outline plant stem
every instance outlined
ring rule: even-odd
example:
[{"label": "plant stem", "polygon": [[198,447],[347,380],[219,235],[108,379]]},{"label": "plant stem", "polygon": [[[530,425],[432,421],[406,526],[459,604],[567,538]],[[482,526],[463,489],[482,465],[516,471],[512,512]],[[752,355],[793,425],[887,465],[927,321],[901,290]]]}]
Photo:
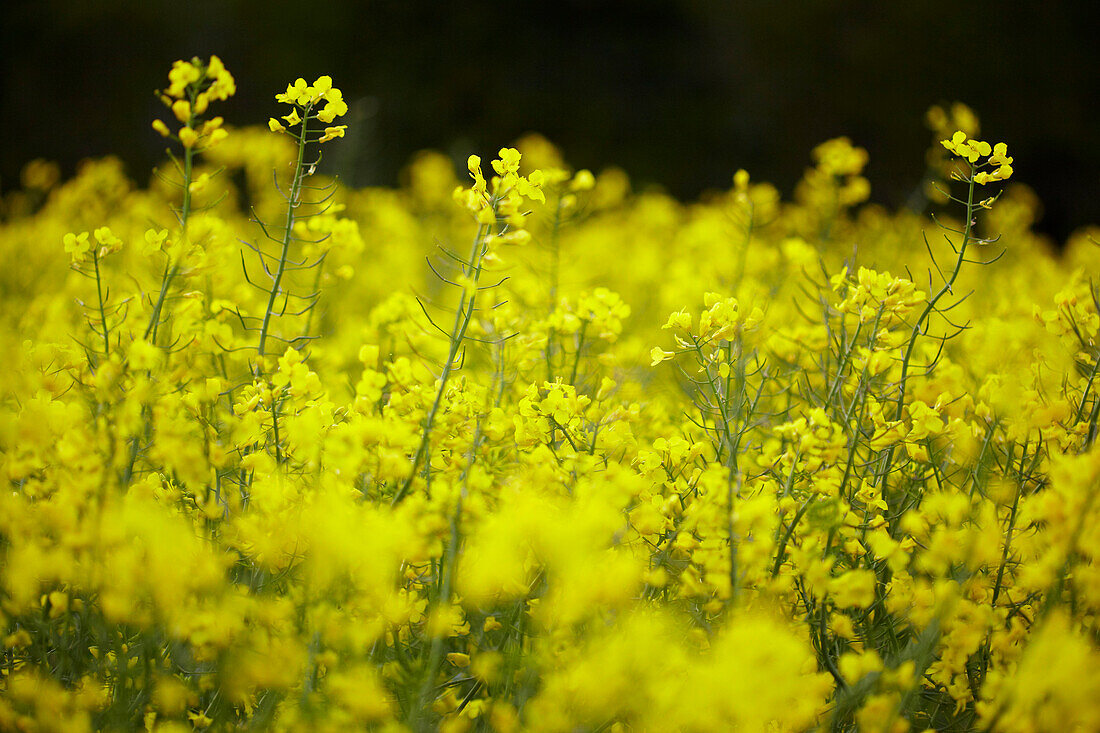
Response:
[{"label": "plant stem", "polygon": [[450,336],[450,346],[447,358],[440,376],[434,400],[424,422],[421,441],[414,456],[409,475],[392,500],[392,505],[396,505],[402,501],[408,493],[416,476],[421,463],[426,460],[432,427],[438,414],[449,378],[456,367],[456,361],[474,312],[477,292],[477,286],[482,270],[482,260],[486,250],[485,239],[489,232],[490,224],[480,224],[471,249],[470,270],[467,276],[473,285],[469,297],[464,290],[460,298]]},{"label": "plant stem", "polygon": [[973,179],[976,170],[972,163],[969,179],[967,206],[967,218],[962,241],[958,250],[955,264],[952,273],[934,297],[929,300],[918,319],[913,328],[902,364],[902,371],[899,383],[899,392],[896,405],[895,420],[901,420],[903,411],[908,370],[916,341],[930,314],[935,310],[938,303],[945,294],[952,293],[952,287],[958,276],[965,258],[966,250],[970,242],[975,210],[974,200],[975,186]]},{"label": "plant stem", "polygon": [[104,356],[105,360],[109,359],[110,352],[109,329],[105,312],[105,303],[103,294],[101,274],[99,264],[99,257],[97,249],[93,247],[92,253],[97,289],[97,299],[100,313],[102,333],[104,340]]},{"label": "plant stem", "polygon": [[[962,241],[957,251],[957,257],[951,274],[937,293],[929,300],[913,327],[902,363],[902,369],[899,382],[894,420],[901,420],[903,416],[909,366],[917,339],[926,325],[927,320],[943,296],[953,292],[952,287],[959,275],[971,237],[972,228],[976,209],[974,202],[975,187],[974,176],[977,168],[971,163],[968,177],[967,216]],[[884,491],[890,473],[897,445],[892,445],[887,451],[883,470],[880,479],[880,486]]]},{"label": "plant stem", "polygon": [[266,344],[274,312],[274,308],[289,257],[289,249],[293,236],[293,226],[295,219],[295,210],[300,205],[301,185],[304,178],[303,171],[305,150],[307,142],[308,123],[310,107],[306,106],[302,117],[297,159],[287,206],[284,234],[280,243],[281,248],[279,262],[273,281],[260,331],[257,348],[258,356],[255,376],[262,376]]}]

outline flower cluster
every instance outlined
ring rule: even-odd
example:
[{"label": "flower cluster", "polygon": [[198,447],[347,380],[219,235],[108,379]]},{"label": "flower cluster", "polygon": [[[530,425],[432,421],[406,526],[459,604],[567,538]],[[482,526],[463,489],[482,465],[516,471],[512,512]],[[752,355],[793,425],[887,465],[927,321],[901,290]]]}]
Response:
[{"label": "flower cluster", "polygon": [[182,125],[174,135],[166,123],[158,119],[151,125],[161,136],[176,139],[187,149],[210,149],[226,138],[228,132],[222,128],[223,118],[202,119],[212,101],[226,100],[236,93],[236,81],[217,56],[212,56],[206,64],[196,57],[190,61],[177,60],[169,74],[169,87],[160,94],[160,99]]},{"label": "flower cluster", "polygon": [[[978,171],[973,174],[974,182],[980,184],[1004,181],[1012,176],[1014,159],[1007,155],[1007,146],[1004,142],[991,145],[987,142],[968,138],[964,131],[956,131],[950,139],[941,140],[941,144],[950,152],[966,160],[977,169],[988,165],[993,171]],[[982,158],[987,158],[981,164],[977,162]]]},{"label": "flower cluster", "polygon": [[347,114],[348,108],[340,89],[333,87],[331,77],[322,75],[310,85],[303,78],[299,78],[293,83],[288,85],[286,91],[275,96],[276,101],[293,107],[292,111],[281,118],[282,122],[275,118],[270,118],[268,124],[272,132],[285,132],[288,127],[293,127],[314,118],[327,126],[318,141],[323,143],[338,137],[344,137],[347,125],[330,125],[337,118]]}]

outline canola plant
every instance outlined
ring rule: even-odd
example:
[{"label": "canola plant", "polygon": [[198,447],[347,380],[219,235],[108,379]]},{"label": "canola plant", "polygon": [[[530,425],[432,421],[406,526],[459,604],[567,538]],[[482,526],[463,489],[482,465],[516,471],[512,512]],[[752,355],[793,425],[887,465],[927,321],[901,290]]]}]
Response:
[{"label": "canola plant", "polygon": [[218,57],[174,64],[154,131],[166,141],[166,159],[147,188],[134,186],[115,159],[89,161],[67,182],[44,160],[26,166],[21,189],[5,193],[0,224],[0,476],[0,727],[5,730],[568,731],[1100,731],[1100,446],[1100,294],[1096,229],[1078,233],[1059,251],[1031,230],[1039,203],[1014,177],[1007,145],[980,140],[977,119],[964,105],[931,109],[927,174],[904,211],[868,205],[867,154],[844,137],[820,144],[791,200],[739,170],[730,188],[686,205],[656,191],[633,192],[623,171],[572,171],[551,144],[533,134],[460,172],[440,153],[418,154],[399,188],[347,189],[328,176],[320,153],[344,137],[347,106],[331,78],[299,79],[275,98],[289,112],[261,127],[233,127],[215,112],[237,85]]}]

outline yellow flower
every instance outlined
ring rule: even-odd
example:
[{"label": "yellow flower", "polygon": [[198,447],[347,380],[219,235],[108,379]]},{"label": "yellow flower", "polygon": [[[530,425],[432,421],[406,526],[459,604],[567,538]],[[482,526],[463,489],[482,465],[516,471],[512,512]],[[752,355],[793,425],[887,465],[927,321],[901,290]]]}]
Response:
[{"label": "yellow flower", "polygon": [[191,118],[191,107],[188,101],[184,100],[178,100],[173,103],[171,109],[178,121],[185,123]]},{"label": "yellow flower", "polygon": [[570,186],[571,190],[577,192],[588,191],[595,187],[595,178],[591,172],[586,169],[582,169],[575,174]]},{"label": "yellow flower", "polygon": [[658,347],[654,347],[650,352],[651,362],[650,366],[656,366],[662,362],[671,359],[675,357],[675,353],[670,351],[666,351]]},{"label": "yellow flower", "polygon": [[492,161],[492,166],[499,176],[508,173],[518,173],[521,156],[520,152],[513,148],[501,148],[498,154],[499,159]]},{"label": "yellow flower", "polygon": [[188,187],[189,192],[193,194],[199,193],[205,189],[210,180],[210,174],[205,172],[195,178]]},{"label": "yellow flower", "polygon": [[199,137],[197,132],[193,129],[189,127],[184,127],[180,129],[179,138],[185,148],[192,148],[197,142]]},{"label": "yellow flower", "polygon": [[129,363],[132,369],[147,370],[152,370],[160,363],[163,357],[163,352],[155,346],[143,339],[139,338],[133,341],[129,347]]},{"label": "yellow flower", "polygon": [[188,85],[198,81],[202,76],[202,72],[200,68],[191,62],[187,62],[182,60],[175,61],[172,68],[169,73],[169,78],[170,84],[166,94],[178,98],[182,97]]},{"label": "yellow flower", "polygon": [[63,237],[64,248],[65,252],[70,254],[72,263],[78,264],[84,261],[91,246],[88,240],[89,236],[88,232],[83,232],[79,234],[68,233]]},{"label": "yellow flower", "polygon": [[833,601],[839,608],[867,608],[874,600],[874,593],[876,580],[875,575],[870,571],[861,569],[848,571],[837,577],[831,579],[829,586]]},{"label": "yellow flower", "polygon": [[193,711],[188,713],[187,717],[195,728],[202,730],[208,728],[213,722],[213,720],[201,711]]},{"label": "yellow flower", "polygon": [[218,56],[212,55],[206,71],[207,78],[212,79],[211,85],[204,93],[210,100],[224,100],[235,94],[236,90],[235,80]]},{"label": "yellow flower", "polygon": [[997,166],[993,172],[981,171],[974,174],[973,181],[981,186],[988,183],[1007,180],[1013,173],[1012,165],[1013,159],[1007,155],[1007,144],[999,143],[991,146],[988,142],[971,139],[962,131],[956,131],[950,139],[941,140],[941,145],[951,152],[966,159],[972,164],[976,164],[981,157],[988,157],[987,161],[979,165],[983,168],[986,164]]},{"label": "yellow flower", "polygon": [[318,141],[319,143],[323,143],[339,137],[344,137],[346,125],[339,125],[341,126],[326,127],[323,136]]},{"label": "yellow flower", "polygon": [[[941,140],[941,145],[949,151],[963,156],[963,154],[959,152],[959,146],[964,146],[967,136],[965,132],[960,131],[956,131],[950,139]],[[969,153],[969,148],[965,150]]]},{"label": "yellow flower", "polygon": [[276,101],[281,103],[292,104],[304,104],[309,98],[309,87],[304,78],[299,78],[293,83],[288,85],[284,93],[276,95]]},{"label": "yellow flower", "polygon": [[685,308],[669,315],[668,319],[662,327],[663,329],[678,328],[690,332],[692,324],[692,316]]},{"label": "yellow flower", "polygon": [[168,235],[167,229],[158,231],[154,229],[150,229],[145,232],[144,238],[146,243],[142,249],[142,254],[146,257],[162,250],[165,240]]},{"label": "yellow flower", "polygon": [[108,227],[101,227],[94,230],[94,236],[101,246],[98,255],[101,258],[119,251],[123,244],[121,239],[114,235]]},{"label": "yellow flower", "polygon": [[339,90],[333,89],[327,96],[327,102],[325,106],[317,116],[320,121],[327,124],[332,122],[336,117],[341,116],[347,113],[348,107],[341,97]]}]

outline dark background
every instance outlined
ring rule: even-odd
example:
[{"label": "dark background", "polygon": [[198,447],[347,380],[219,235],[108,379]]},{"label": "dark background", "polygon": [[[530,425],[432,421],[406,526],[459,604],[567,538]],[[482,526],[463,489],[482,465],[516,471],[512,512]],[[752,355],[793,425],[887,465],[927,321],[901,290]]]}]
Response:
[{"label": "dark background", "polygon": [[727,188],[739,166],[789,192],[818,142],[843,134],[869,150],[873,201],[899,206],[920,179],[930,134],[923,125],[924,111],[933,103],[967,102],[982,119],[984,139],[1008,142],[1019,179],[1036,189],[1046,208],[1040,228],[1060,239],[1079,226],[1100,221],[1100,4],[1093,2],[968,2],[964,0],[711,2],[683,0],[513,2],[213,0],[43,0],[28,2],[0,2],[0,186],[16,186],[21,165],[35,156],[59,160],[68,175],[81,157],[118,154],[132,176],[143,184],[164,146],[148,124],[163,111],[151,91],[165,86],[172,60],[218,53],[238,81],[238,95],[217,108],[230,124],[262,124],[279,110],[272,97],[295,78],[330,74],[352,104],[349,134],[337,165],[352,183],[392,185],[411,153],[430,146],[463,159],[473,151],[487,156],[528,130],[541,132],[563,148],[567,160],[577,167],[623,166],[639,187],[653,182],[685,200],[708,188]]}]

